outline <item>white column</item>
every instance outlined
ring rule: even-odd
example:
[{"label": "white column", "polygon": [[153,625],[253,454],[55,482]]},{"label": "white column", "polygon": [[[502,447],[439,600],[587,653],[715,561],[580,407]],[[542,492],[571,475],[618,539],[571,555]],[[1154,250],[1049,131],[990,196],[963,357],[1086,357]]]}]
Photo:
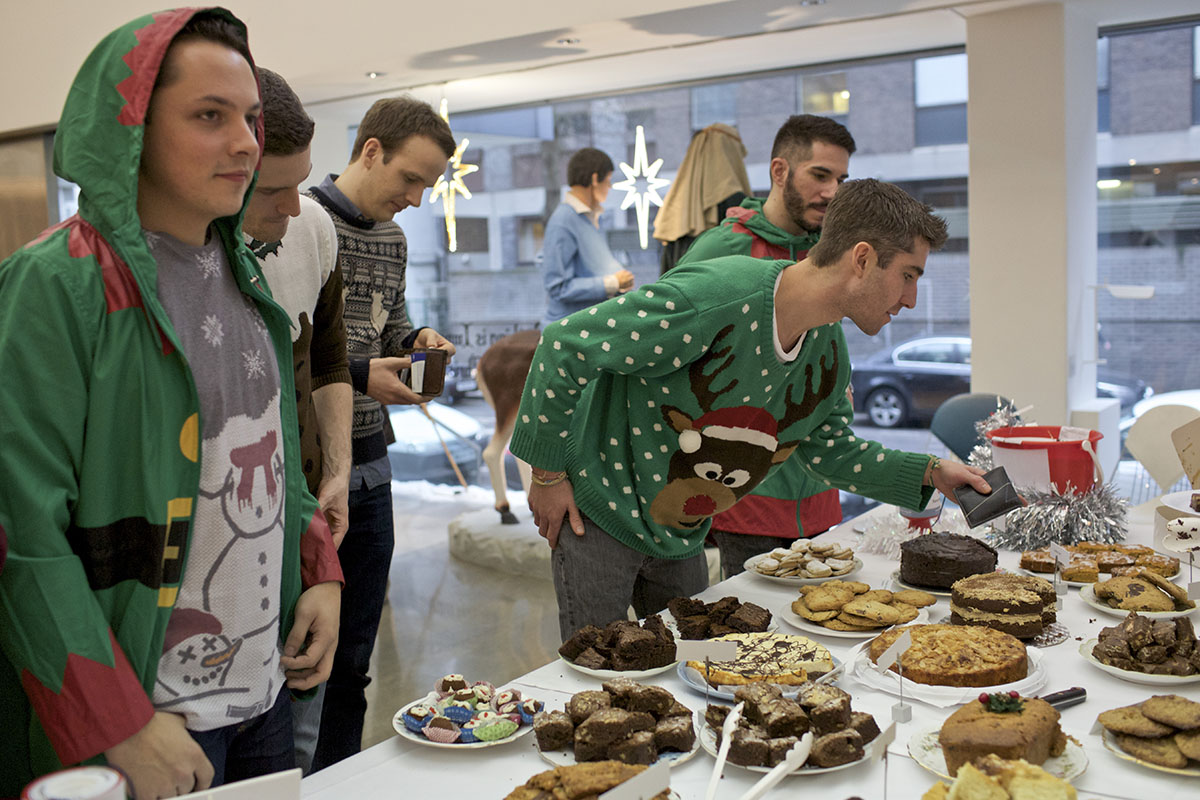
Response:
[{"label": "white column", "polygon": [[1086,288],[1095,283],[1097,250],[1096,147],[1096,23],[1087,18],[1086,4],[1051,2],[972,16],[967,19],[970,264],[971,274],[972,392],[999,392],[1021,405],[1036,406],[1029,416],[1042,424],[1067,424],[1071,410],[1095,404],[1095,366],[1084,362],[1094,356],[1095,328],[1093,290]]}]

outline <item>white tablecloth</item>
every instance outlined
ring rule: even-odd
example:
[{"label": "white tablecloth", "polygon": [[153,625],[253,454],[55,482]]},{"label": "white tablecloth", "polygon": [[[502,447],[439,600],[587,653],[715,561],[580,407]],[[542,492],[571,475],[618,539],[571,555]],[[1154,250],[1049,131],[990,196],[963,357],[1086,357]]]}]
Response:
[{"label": "white tablecloth", "polygon": [[[303,780],[302,796],[314,800],[367,800],[411,796],[500,798],[538,772],[551,767],[539,757],[532,734],[503,746],[459,752],[430,748],[395,737]],[[1088,702],[1063,710],[1062,728],[1082,744],[1090,762],[1086,772],[1073,782],[1081,798],[1173,799],[1200,798],[1200,780],[1156,772],[1122,760],[1105,749],[1098,735],[1090,732],[1098,712],[1114,707],[1139,702],[1153,694],[1177,693],[1200,700],[1200,682],[1172,688],[1134,684],[1109,675],[1086,663],[1078,652],[1079,643],[1118,621],[1084,604],[1075,589],[1070,591],[1057,618],[1071,631],[1071,640],[1043,650],[1050,678],[1042,694],[1079,685],[1088,689]],[[937,780],[908,756],[906,743],[914,732],[939,725],[951,711],[913,702],[911,722],[898,726],[897,736],[885,760],[826,774],[788,777],[773,794],[802,793],[807,797],[834,800],[856,796],[868,800],[918,798]],[[509,683],[546,702],[547,708],[559,708],[572,693],[597,686],[597,682],[556,661]],[[710,601],[730,594],[775,612],[792,601],[797,591],[745,573],[707,589],[700,597]],[[683,800],[703,799],[714,761],[703,752],[671,771],[671,786]],[[874,714],[882,729],[887,727],[897,698],[867,688],[846,675],[838,683],[853,694],[853,708]],[[883,589],[898,563],[883,556],[859,552],[865,568],[853,578]],[[728,764],[716,797],[734,800],[762,776]],[[670,689],[686,706],[702,708],[705,699],[671,671],[646,681]],[[839,658],[844,658],[859,641],[815,636]],[[841,525],[820,537],[858,545],[853,521]],[[1134,520],[1128,541],[1149,544],[1153,535],[1151,524]],[[1015,568],[1019,554],[1001,552],[1000,566]],[[935,618],[948,613],[947,600],[941,599],[932,610]],[[868,514],[896,513],[893,506],[881,506]],[[799,633],[780,621],[781,631]]]}]

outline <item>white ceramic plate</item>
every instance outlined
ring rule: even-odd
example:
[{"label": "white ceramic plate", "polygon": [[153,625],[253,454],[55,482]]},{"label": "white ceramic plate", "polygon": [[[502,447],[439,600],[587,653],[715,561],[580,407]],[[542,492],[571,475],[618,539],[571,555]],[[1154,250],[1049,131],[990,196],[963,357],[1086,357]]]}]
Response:
[{"label": "white ceramic plate", "polygon": [[[704,723],[702,711],[697,710],[693,712],[692,724],[697,733],[696,738],[691,749],[687,752],[665,751],[659,754],[657,761],[664,761],[672,768],[693,758],[701,748],[699,732]],[[539,751],[541,758],[545,761],[555,766],[572,766],[578,763],[575,758],[572,750]]]},{"label": "white ceramic plate", "polygon": [[1191,497],[1194,492],[1190,489],[1185,491],[1175,492],[1163,495],[1158,502],[1178,512],[1180,516],[1185,516],[1200,517],[1200,513],[1191,509],[1190,504]]},{"label": "white ceramic plate", "polygon": [[[712,697],[734,701],[734,691],[739,687],[733,686],[712,687],[708,685],[700,672],[687,666],[686,662],[681,661],[678,665],[677,674],[687,685],[699,693]],[[793,697],[799,689],[798,685],[777,685],[785,696]],[[831,657],[836,670],[842,662],[831,653]]]},{"label": "white ceramic plate", "polygon": [[[940,728],[934,728],[915,733],[909,740],[907,746],[910,756],[922,767],[940,777],[949,780],[954,780],[949,774],[943,752],[938,740]],[[1060,756],[1050,758],[1040,765],[1044,770],[1056,777],[1069,782],[1083,774],[1088,765],[1088,759],[1082,747],[1072,739],[1068,738],[1065,750]]]},{"label": "white ceramic plate", "polygon": [[[791,776],[813,775],[837,771],[860,765],[864,762],[869,762],[873,754],[875,747],[879,740],[877,738],[863,748],[865,752],[863,758],[837,766],[824,768],[805,765],[787,774]],[[698,738],[705,751],[716,759],[718,753],[717,732],[705,722],[700,729]],[[741,766],[727,759],[726,764],[737,768],[754,772],[765,773],[770,772],[772,768],[763,766]]]},{"label": "white ceramic plate", "polygon": [[596,678],[607,679],[619,677],[624,677],[637,680],[649,677],[663,673],[675,667],[677,660],[666,665],[646,670],[619,670],[591,669],[574,664],[560,655],[560,660],[572,669],[585,675]]},{"label": "white ceramic plate", "polygon": [[[776,617],[801,631],[807,635],[828,636],[826,637],[861,640],[873,638],[891,626],[887,626],[863,631],[843,631],[830,629],[806,619],[795,613],[788,604],[775,612]],[[926,624],[929,620],[928,607],[918,609],[918,614],[916,618],[904,624]]]},{"label": "white ceramic plate", "polygon": [[900,570],[898,569],[891,574],[890,579],[893,583],[902,590],[905,589],[921,591],[940,597],[950,597],[952,592],[948,589],[932,588],[908,583],[901,580],[900,575]]},{"label": "white ceramic plate", "polygon": [[1200,777],[1200,765],[1196,765],[1196,761],[1188,762],[1193,765],[1181,769],[1159,765],[1146,761],[1126,752],[1120,748],[1112,734],[1106,729],[1101,729],[1101,735],[1105,748],[1118,757],[1150,769],[1183,776]]},{"label": "white ceramic plate", "polygon": [[[1089,584],[1080,589],[1080,598],[1088,605],[1107,615],[1124,618],[1131,612],[1127,609],[1113,608],[1096,597],[1093,585]],[[1158,612],[1144,611],[1138,611],[1139,616],[1151,619],[1171,619],[1196,613],[1200,608],[1194,608],[1178,611],[1162,611]]]},{"label": "white ceramic plate", "polygon": [[1187,676],[1159,675],[1138,672],[1121,669],[1102,663],[1093,656],[1092,651],[1098,642],[1098,638],[1091,638],[1079,645],[1079,652],[1087,662],[1099,669],[1126,681],[1143,684],[1166,686],[1177,685],[1200,682],[1200,673]]},{"label": "white ceramic plate", "polygon": [[764,580],[781,585],[789,585],[793,586],[818,584],[830,580],[845,580],[859,571],[863,568],[863,562],[856,555],[853,560],[855,564],[850,571],[841,575],[832,575],[820,578],[778,577],[764,574],[757,571],[752,567],[761,559],[767,557],[770,553],[754,556],[742,564],[746,572]]},{"label": "white ceramic plate", "polygon": [[436,699],[432,693],[409,703],[404,706],[395,713],[392,720],[393,729],[402,737],[422,745],[437,748],[456,750],[463,750],[480,749],[505,744],[531,733],[533,729],[532,725],[521,725],[511,736],[495,741],[482,741],[470,743],[441,743],[430,740],[423,735],[412,731],[407,728],[402,719],[402,714],[414,705],[421,704],[431,704],[431,700]]}]

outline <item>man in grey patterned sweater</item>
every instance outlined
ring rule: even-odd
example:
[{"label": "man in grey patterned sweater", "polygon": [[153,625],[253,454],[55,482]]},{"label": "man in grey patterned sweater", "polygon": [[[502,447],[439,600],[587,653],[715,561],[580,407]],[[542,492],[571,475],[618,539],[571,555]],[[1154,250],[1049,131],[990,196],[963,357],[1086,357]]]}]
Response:
[{"label": "man in grey patterned sweater", "polygon": [[409,366],[409,359],[397,355],[404,348],[440,348],[452,355],[455,347],[431,328],[414,329],[405,309],[406,238],[392,217],[410,206],[419,206],[425,189],[433,186],[456,147],[449,127],[428,104],[404,96],[377,101],[361,121],[349,164],[340,176],[331,175],[308,193],[329,211],[338,234],[338,261],[345,287],[344,317],[354,401],[352,438],[353,460],[349,499],[349,529],[338,552],[346,579],[342,597],[340,638],[327,688],[313,771],[351,756],[360,750],[369,662],[383,606],[394,541],[389,466],[386,449],[384,404],[418,404],[424,399],[398,379],[399,370]]}]

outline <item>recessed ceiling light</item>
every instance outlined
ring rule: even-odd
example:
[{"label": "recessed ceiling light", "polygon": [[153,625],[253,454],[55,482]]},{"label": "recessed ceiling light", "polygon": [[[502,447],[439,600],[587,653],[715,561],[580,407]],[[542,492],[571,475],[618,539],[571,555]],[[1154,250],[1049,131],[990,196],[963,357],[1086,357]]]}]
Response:
[{"label": "recessed ceiling light", "polygon": [[376,79],[382,77],[387,73],[376,71],[370,71],[366,73],[367,77],[371,79]]},{"label": "recessed ceiling light", "polygon": [[800,0],[799,5],[802,7],[809,7],[823,5],[828,1],[826,0]]},{"label": "recessed ceiling light", "polygon": [[572,37],[564,37],[556,40],[556,44],[560,46],[570,46],[578,44],[582,41],[578,38]]}]

